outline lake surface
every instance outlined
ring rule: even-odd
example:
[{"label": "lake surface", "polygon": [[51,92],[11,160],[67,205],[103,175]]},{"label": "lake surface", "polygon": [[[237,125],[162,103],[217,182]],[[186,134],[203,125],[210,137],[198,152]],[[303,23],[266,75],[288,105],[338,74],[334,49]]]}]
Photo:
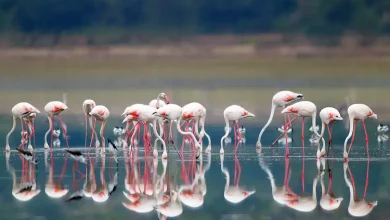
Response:
[{"label": "lake surface", "polygon": [[[201,159],[196,160],[186,146],[182,159],[171,146],[168,161],[164,162],[159,158],[145,157],[142,147],[131,156],[128,150],[120,149],[115,158],[108,150],[104,154],[94,148],[90,150],[80,147],[84,145],[84,133],[72,134],[70,143],[71,147],[80,150],[87,159],[87,164],[78,163],[65,152],[65,141],[60,138],[60,147],[54,147],[53,151],[43,149],[42,144],[38,140],[35,155],[38,162],[36,166],[25,161],[15,150],[7,154],[1,149],[0,169],[8,172],[0,172],[0,211],[1,219],[165,219],[155,210],[177,210],[177,219],[349,219],[358,214],[368,219],[387,219],[390,213],[388,209],[390,205],[390,175],[388,171],[390,154],[387,143],[378,143],[378,134],[374,131],[377,125],[368,123],[369,129],[370,160],[366,155],[363,131],[359,129],[348,163],[342,159],[342,144],[348,132],[340,127],[335,133],[334,142],[327,158],[319,160],[315,158],[317,144],[310,144],[311,132],[307,129],[305,139],[305,157],[302,156],[302,146],[299,127],[294,132],[293,141],[290,145],[290,160],[284,157],[285,147],[280,143],[271,148],[270,144],[280,133],[276,131],[276,127],[270,127],[263,139],[264,146],[260,152],[254,147],[260,127],[247,127],[246,136],[246,144],[240,145],[237,153],[233,155],[233,147],[231,143],[227,143],[224,156],[220,156],[218,144],[224,128],[210,125],[209,133],[212,138],[213,146],[211,154],[204,153]],[[81,199],[68,202],[66,201],[78,191]],[[351,203],[351,198],[364,199],[368,203]],[[15,131],[13,140],[20,138],[20,133]],[[43,140],[43,133],[37,133],[37,139]],[[31,190],[27,193],[20,190],[30,186]],[[107,136],[113,136],[111,131],[106,131]],[[329,194],[335,197],[330,202]],[[228,189],[227,198],[223,193]],[[166,205],[157,205],[167,201]],[[10,147],[16,149],[16,144]],[[327,211],[330,207],[335,210]]]}]

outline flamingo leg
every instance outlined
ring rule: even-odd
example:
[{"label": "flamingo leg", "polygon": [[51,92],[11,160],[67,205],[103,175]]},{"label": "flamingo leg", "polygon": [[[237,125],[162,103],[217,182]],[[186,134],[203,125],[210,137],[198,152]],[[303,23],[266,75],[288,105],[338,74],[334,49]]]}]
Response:
[{"label": "flamingo leg", "polygon": [[287,130],[287,126],[292,123],[292,122],[298,118],[298,115],[296,115],[296,116],[284,125],[284,133],[286,144],[286,150],[285,157],[288,157],[289,155],[288,140]]},{"label": "flamingo leg", "polygon": [[19,148],[23,149],[24,147],[25,142],[25,138],[24,129],[23,121],[20,117],[21,129],[22,131],[21,132],[22,136],[21,134],[22,139],[21,137],[21,143],[19,147]]},{"label": "flamingo leg", "polygon": [[[50,143],[50,149],[52,149],[53,137],[54,133],[53,135],[54,130],[52,125],[51,127],[51,131],[50,129],[51,134]],[[54,120],[53,116],[50,116],[51,124],[54,125]]]},{"label": "flamingo leg", "polygon": [[91,136],[90,149],[92,146],[92,144],[94,137],[96,127],[96,123],[97,123],[95,119],[93,123],[93,129],[92,127],[93,132],[92,132]]},{"label": "flamingo leg", "polygon": [[365,199],[368,186],[369,182],[369,166],[370,160],[367,160],[367,164],[366,173],[365,185],[363,197],[363,201]]},{"label": "flamingo leg", "polygon": [[66,130],[62,121],[62,119],[60,115],[58,115],[58,116],[60,123],[60,124],[62,128],[66,143],[67,147],[68,149],[69,147],[68,140],[66,132]]},{"label": "flamingo leg", "polygon": [[88,130],[87,132],[88,122],[88,117],[89,116],[85,115],[85,146],[84,147],[86,148],[87,140]]},{"label": "flamingo leg", "polygon": [[365,123],[363,119],[362,122],[365,134],[365,140],[367,144],[368,142],[368,136],[365,124]]},{"label": "flamingo leg", "polygon": [[302,131],[301,135],[302,141],[302,149],[303,157],[305,155],[304,150],[304,125],[305,117],[302,117]]},{"label": "flamingo leg", "polygon": [[304,172],[305,168],[305,160],[303,155],[302,160],[302,171],[301,176],[302,190],[303,195],[305,192],[305,170]]},{"label": "flamingo leg", "polygon": [[354,121],[353,130],[352,138],[348,151],[348,155],[352,147],[354,141],[356,126],[356,121]]}]

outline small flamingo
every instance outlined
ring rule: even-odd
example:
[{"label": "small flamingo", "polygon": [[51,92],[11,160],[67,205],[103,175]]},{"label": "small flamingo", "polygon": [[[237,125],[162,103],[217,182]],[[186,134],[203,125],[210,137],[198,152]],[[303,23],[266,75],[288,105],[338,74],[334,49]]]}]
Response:
[{"label": "small flamingo", "polygon": [[[322,125],[320,139],[322,139],[324,134],[325,129],[325,125],[328,129],[329,137],[329,146],[332,142],[332,126],[334,122],[339,120],[343,120],[343,119],[340,115],[339,111],[336,109],[332,107],[325,107],[320,111],[319,115],[322,122]],[[319,144],[318,143],[317,154],[317,158],[323,157],[325,154],[325,145],[323,145],[323,147],[320,152],[319,148]]]},{"label": "small flamingo", "polygon": [[[229,132],[229,121],[233,121],[234,125],[234,135],[236,140],[239,127],[238,122],[240,119],[250,117],[255,117],[255,115],[246,110],[240,106],[236,105],[231,105],[225,109],[223,115],[224,115],[225,125],[228,129],[225,129],[225,134],[221,139],[221,145],[220,154],[224,154],[223,143],[224,139],[228,136]],[[235,148],[234,152],[236,153],[237,149],[238,149],[238,145],[236,145]],[[239,140],[241,137],[241,135],[239,135]]]},{"label": "small flamingo", "polygon": [[[292,113],[297,115],[284,126],[286,132],[288,126],[296,119],[299,117],[302,117],[302,143],[304,140],[304,123],[305,117],[311,117],[312,119],[312,127],[315,128],[316,126],[316,108],[315,104],[309,101],[300,101],[289,106],[282,110],[282,114],[288,113]],[[286,144],[286,158],[289,155],[288,144]],[[313,131],[318,137],[320,136],[317,131],[314,128]],[[287,139],[287,133],[285,132],[286,141]],[[303,154],[304,152],[304,146],[302,146]]]},{"label": "small flamingo", "polygon": [[48,150],[49,146],[47,143],[47,136],[49,133],[50,132],[51,133],[50,148],[51,148],[53,137],[53,117],[57,115],[60,121],[60,124],[63,130],[63,131],[67,146],[69,148],[68,140],[67,139],[66,130],[63,123],[60,115],[59,114],[63,111],[68,109],[67,104],[66,106],[63,102],[57,101],[52,101],[48,103],[47,103],[44,109],[48,115],[49,125],[49,130],[46,132],[45,137],[45,141],[44,148]]},{"label": "small flamingo", "polygon": [[25,117],[29,116],[32,113],[40,113],[40,111],[36,108],[30,104],[26,102],[20,102],[13,107],[11,111],[13,116],[13,123],[12,127],[10,131],[7,135],[6,140],[6,145],[5,149],[8,153],[10,151],[9,140],[9,138],[12,133],[15,129],[16,125],[16,119],[19,118],[20,120],[21,125],[22,129],[22,133],[24,131],[23,127],[23,123],[22,119]]},{"label": "small flamingo", "polygon": [[[85,117],[85,146],[84,146],[85,148],[87,143],[88,129],[88,122],[91,129],[91,131],[93,126],[92,119],[92,118],[90,114],[89,114],[91,111],[96,105],[95,101],[94,101],[90,99],[86,99],[83,103],[83,109]],[[97,137],[96,139],[96,143],[95,141],[96,147],[99,147],[100,145],[100,143]],[[95,131],[94,135],[97,136],[96,132]]]},{"label": "small flamingo", "polygon": [[[351,150],[355,135],[356,121],[361,120],[363,125],[364,130],[366,139],[366,151],[367,155],[369,155],[368,148],[368,137],[365,124],[364,121],[366,118],[373,118],[377,119],[377,115],[366,105],[362,104],[354,104],[348,107],[348,112],[350,123],[350,128],[349,133],[344,143],[344,158],[347,159],[350,151]],[[347,153],[346,149],[346,146],[348,141],[351,137],[352,135],[352,139]]]},{"label": "small flamingo", "polygon": [[[109,110],[105,106],[101,105],[97,105],[90,111],[89,115],[93,116],[95,119],[102,122],[102,125],[100,131],[100,135],[102,143],[103,151],[105,147],[104,129],[106,122],[110,114]],[[91,139],[90,147],[92,146],[92,142],[94,137],[96,125],[96,120],[93,126],[93,131]],[[97,145],[96,147],[98,147]],[[97,137],[96,138],[97,140]]]},{"label": "small flamingo", "polygon": [[[291,104],[296,101],[300,100],[304,98],[302,94],[296,93],[289,91],[280,91],[274,95],[272,99],[271,112],[269,119],[266,124],[262,129],[259,134],[258,139],[256,146],[257,148],[261,148],[261,138],[265,130],[269,125],[272,121],[276,107],[280,107],[284,108],[288,105]],[[285,117],[285,122],[286,124],[287,120]]]}]

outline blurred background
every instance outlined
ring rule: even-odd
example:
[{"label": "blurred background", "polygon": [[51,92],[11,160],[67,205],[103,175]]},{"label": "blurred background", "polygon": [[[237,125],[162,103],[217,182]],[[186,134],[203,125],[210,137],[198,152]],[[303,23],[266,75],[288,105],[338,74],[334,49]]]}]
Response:
[{"label": "blurred background", "polygon": [[[4,123],[12,123],[8,115],[13,105],[21,101],[28,101],[40,109],[49,101],[62,99],[63,93],[67,93],[67,102],[71,110],[63,115],[70,120],[83,121],[81,105],[84,99],[90,98],[108,107],[114,117],[119,117],[125,107],[135,103],[149,103],[160,92],[166,92],[173,102],[182,105],[195,101],[202,103],[208,111],[208,123],[223,124],[222,112],[228,105],[239,104],[258,116],[252,120],[244,120],[249,124],[263,125],[269,116],[271,100],[274,93],[284,89],[304,93],[306,99],[317,104],[318,109],[327,106],[341,107],[347,103],[360,102],[369,105],[378,115],[381,121],[389,120],[388,108],[390,53],[390,2],[386,0],[203,0],[70,0],[66,1],[52,0],[0,0],[0,111],[5,114]],[[281,122],[282,117],[276,117],[276,122]]]}]

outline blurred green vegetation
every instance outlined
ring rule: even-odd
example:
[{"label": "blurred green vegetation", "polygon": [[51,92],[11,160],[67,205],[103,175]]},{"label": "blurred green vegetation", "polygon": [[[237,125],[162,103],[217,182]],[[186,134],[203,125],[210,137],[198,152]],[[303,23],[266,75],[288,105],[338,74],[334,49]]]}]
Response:
[{"label": "blurred green vegetation", "polygon": [[[10,33],[19,33],[32,35],[51,34],[59,35],[66,34],[79,34],[92,37],[97,35],[114,36],[121,36],[125,38],[117,37],[111,43],[127,41],[129,36],[149,36],[156,37],[167,36],[190,35],[196,33],[204,34],[217,33],[264,33],[271,32],[298,33],[313,37],[322,36],[334,37],[347,33],[355,33],[367,36],[390,33],[390,3],[386,0],[233,0],[222,1],[194,0],[167,0],[163,1],[147,0],[72,0],[65,1],[57,0],[41,0],[37,1],[21,0],[0,0],[0,31],[5,34]],[[93,44],[99,43],[89,38],[88,43]]]}]

